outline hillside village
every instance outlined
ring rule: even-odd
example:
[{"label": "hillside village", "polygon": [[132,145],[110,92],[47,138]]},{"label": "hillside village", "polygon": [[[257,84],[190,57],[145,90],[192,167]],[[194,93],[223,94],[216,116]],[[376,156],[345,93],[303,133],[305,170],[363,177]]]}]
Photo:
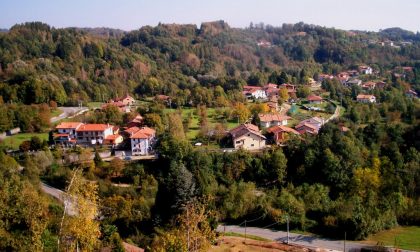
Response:
[{"label": "hillside village", "polygon": [[[258,103],[268,106],[268,111],[258,114],[257,121],[250,117],[243,123],[231,129],[226,130],[223,137],[231,144],[223,146],[221,150],[228,148],[250,150],[262,150],[273,144],[282,145],[286,144],[287,139],[308,134],[312,135],[317,134],[323,125],[330,120],[339,116],[341,107],[334,102],[335,108],[333,114],[329,114],[319,105],[333,102],[316,94],[322,94],[321,83],[327,79],[331,80],[336,79],[345,87],[356,85],[361,88],[361,93],[357,94],[356,101],[362,103],[376,103],[376,97],[370,94],[374,89],[384,89],[387,83],[380,81],[376,82],[372,81],[361,82],[359,75],[373,75],[372,68],[363,65],[356,70],[351,70],[335,75],[319,74],[318,79],[309,80],[308,86],[312,92],[305,98],[297,98],[297,85],[287,83],[279,84],[269,83],[261,87],[248,85],[244,86],[242,93],[250,105]],[[66,148],[77,145],[84,146],[108,146],[113,150],[125,150],[131,152],[130,156],[143,155],[147,156],[156,152],[153,149],[157,139],[155,130],[144,123],[144,119],[140,114],[136,114],[133,119],[125,125],[93,124],[78,122],[62,122],[55,127],[54,144],[59,144]],[[136,99],[129,95],[120,98],[116,98],[104,103],[97,109],[102,110],[111,106],[116,108],[122,113],[136,112]],[[293,114],[290,109],[298,102],[302,103],[302,109],[317,112],[324,112],[321,117],[315,116],[298,121],[292,126]],[[169,103],[170,97],[163,95],[156,95],[156,100],[168,107],[175,105]],[[411,90],[405,95],[417,97],[417,93]],[[282,95],[287,94],[287,98],[283,101]]]},{"label": "hillside village", "polygon": [[246,28],[234,28],[222,20],[200,24],[160,24],[129,31],[106,28],[58,28],[39,22],[17,24],[0,34],[0,197],[0,205],[7,211],[0,211],[0,251],[208,251],[241,250],[278,247],[283,251],[386,251],[419,250],[420,244],[413,243],[420,235],[420,128],[419,123],[420,99],[420,34],[396,28],[387,29],[376,32],[338,29],[302,23],[274,26],[252,23]]}]

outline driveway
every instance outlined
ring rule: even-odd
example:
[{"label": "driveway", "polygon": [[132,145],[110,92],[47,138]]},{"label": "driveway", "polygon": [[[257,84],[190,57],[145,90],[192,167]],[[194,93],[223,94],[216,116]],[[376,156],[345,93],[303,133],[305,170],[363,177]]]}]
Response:
[{"label": "driveway", "polygon": [[54,123],[65,118],[74,116],[88,110],[88,108],[86,107],[58,107],[59,110],[64,111],[59,116],[51,118],[51,123]]}]

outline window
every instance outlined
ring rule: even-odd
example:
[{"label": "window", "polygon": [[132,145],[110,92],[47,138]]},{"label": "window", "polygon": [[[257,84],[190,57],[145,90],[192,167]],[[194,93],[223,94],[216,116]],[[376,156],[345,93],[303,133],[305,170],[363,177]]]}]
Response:
[{"label": "window", "polygon": [[240,141],[236,141],[236,144],[240,144],[242,142]]},{"label": "window", "polygon": [[254,144],[251,144],[251,147],[254,147]]}]

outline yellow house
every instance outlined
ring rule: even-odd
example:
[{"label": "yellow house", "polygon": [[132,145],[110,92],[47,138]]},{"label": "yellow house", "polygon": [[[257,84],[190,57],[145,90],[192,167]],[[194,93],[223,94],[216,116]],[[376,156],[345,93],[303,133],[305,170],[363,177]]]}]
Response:
[{"label": "yellow house", "polygon": [[266,137],[261,134],[259,130],[258,126],[251,124],[242,124],[228,132],[232,135],[233,146],[236,150],[242,148],[246,150],[259,150],[265,148],[266,141]]}]

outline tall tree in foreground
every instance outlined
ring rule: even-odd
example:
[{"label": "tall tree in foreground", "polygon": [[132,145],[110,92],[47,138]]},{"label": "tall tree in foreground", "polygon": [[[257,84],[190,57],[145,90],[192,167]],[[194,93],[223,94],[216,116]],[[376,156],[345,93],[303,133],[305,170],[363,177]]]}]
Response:
[{"label": "tall tree in foreground", "polygon": [[99,245],[99,240],[100,232],[99,223],[96,219],[98,212],[97,206],[98,200],[98,189],[97,185],[84,179],[80,172],[76,170],[70,183],[68,189],[68,196],[64,199],[66,203],[65,211],[72,216],[64,216],[60,233],[60,249],[64,249],[72,251],[78,249],[82,251],[93,251],[97,249]]},{"label": "tall tree in foreground", "polygon": [[18,164],[13,158],[6,155],[0,151],[0,251],[43,251],[42,235],[47,226],[48,218],[48,210],[47,199],[41,195],[36,187],[18,173]]},{"label": "tall tree in foreground", "polygon": [[163,232],[156,237],[152,245],[153,251],[207,251],[215,237],[215,232],[212,230],[208,221],[210,214],[205,208],[203,204],[197,201],[193,201],[185,205],[183,212],[179,214],[176,220],[177,224],[175,228],[167,232]]}]

